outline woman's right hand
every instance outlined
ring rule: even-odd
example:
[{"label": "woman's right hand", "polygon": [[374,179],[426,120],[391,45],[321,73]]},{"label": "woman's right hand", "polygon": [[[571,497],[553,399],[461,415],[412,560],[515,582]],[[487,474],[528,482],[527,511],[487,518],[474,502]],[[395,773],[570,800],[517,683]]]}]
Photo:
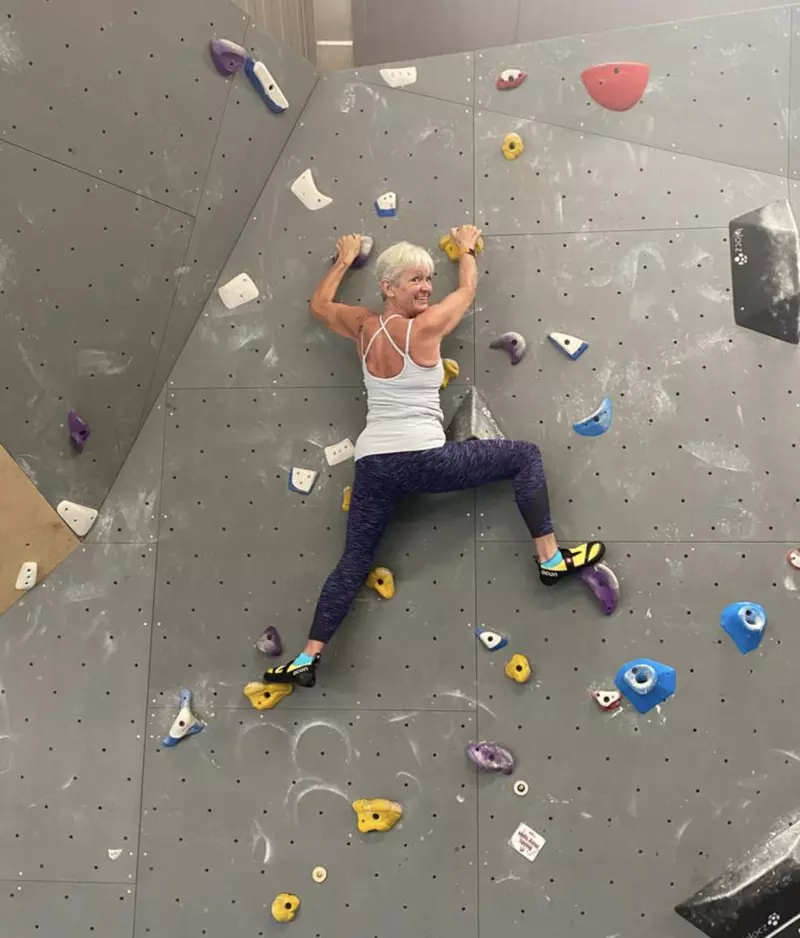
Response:
[{"label": "woman's right hand", "polygon": [[451,229],[451,234],[462,253],[475,249],[482,232],[480,229],[473,225],[465,225]]},{"label": "woman's right hand", "polygon": [[341,261],[349,267],[358,256],[360,251],[362,239],[361,234],[352,234],[340,237],[337,242],[337,259]]}]

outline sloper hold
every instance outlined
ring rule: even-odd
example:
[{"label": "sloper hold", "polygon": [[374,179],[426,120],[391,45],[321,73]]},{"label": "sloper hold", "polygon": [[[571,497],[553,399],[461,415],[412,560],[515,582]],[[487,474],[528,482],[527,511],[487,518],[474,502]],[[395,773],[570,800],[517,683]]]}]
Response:
[{"label": "sloper hold", "polygon": [[241,45],[226,39],[212,38],[210,42],[210,52],[213,63],[218,72],[224,76],[229,76],[242,69],[247,58],[246,50]]},{"label": "sloper hold", "polygon": [[287,110],[289,106],[288,100],[275,80],[263,62],[247,58],[244,65],[244,70],[251,84],[272,113],[279,114]]},{"label": "sloper hold", "polygon": [[636,105],[645,93],[651,69],[648,64],[633,62],[616,62],[593,66],[581,72],[581,79],[590,97],[599,105],[612,111],[626,111]]},{"label": "sloper hold", "polygon": [[326,207],[332,203],[333,199],[323,194],[318,190],[314,181],[311,169],[309,168],[302,173],[295,179],[291,186],[291,190],[304,205],[311,211],[316,211]]},{"label": "sloper hold", "polygon": [[82,453],[87,442],[91,434],[91,429],[88,423],[81,418],[73,408],[68,413],[68,426],[71,442],[78,453]]},{"label": "sloper hold", "polygon": [[517,68],[510,68],[502,71],[496,80],[496,88],[502,91],[515,89],[521,85],[528,77],[527,73]]},{"label": "sloper hold", "polygon": [[490,348],[494,350],[504,350],[508,355],[512,365],[516,365],[521,361],[525,354],[526,350],[526,340],[522,335],[516,332],[506,332],[490,343]]},{"label": "sloper hold", "polygon": [[440,389],[445,389],[451,381],[460,375],[460,367],[457,361],[450,359],[443,359],[442,362],[444,370],[444,377]]},{"label": "sloper hold", "polygon": [[504,671],[506,677],[518,683],[525,683],[531,678],[531,668],[527,657],[521,654],[514,654],[505,666]]},{"label": "sloper hold", "polygon": [[201,732],[204,728],[204,724],[192,713],[192,692],[187,689],[182,689],[180,695],[180,707],[179,712],[172,725],[168,734],[161,742],[163,747],[170,748],[175,746],[184,739]]},{"label": "sloper hold", "polygon": [[676,673],[674,668],[651,659],[644,658],[628,662],[621,667],[616,675],[615,684],[621,692],[640,713],[646,713],[674,694],[676,685]]},{"label": "sloper hold", "polygon": [[553,332],[547,335],[552,344],[565,354],[569,358],[574,361],[578,359],[589,346],[588,343],[576,336],[558,332]]},{"label": "sloper hold", "polygon": [[57,513],[78,537],[83,537],[88,533],[97,517],[98,511],[66,500],[62,500],[57,507]]},{"label": "sloper hold", "polygon": [[797,226],[790,202],[783,199],[732,220],[729,226],[734,318],[738,325],[777,339],[797,345],[800,340],[800,250]]},{"label": "sloper hold", "polygon": [[[451,261],[456,262],[460,259],[462,253],[452,234],[448,232],[440,237],[439,244],[440,249],[443,250]],[[476,254],[482,253],[484,247],[484,243],[483,238],[479,236],[475,246]]]},{"label": "sloper hold", "polygon": [[281,655],[282,651],[282,645],[279,633],[275,626],[267,626],[263,632],[255,642],[255,647],[262,653],[270,657],[277,657]]},{"label": "sloper hold", "polygon": [[507,160],[514,160],[520,156],[524,151],[524,144],[519,134],[513,132],[505,135],[502,147],[502,152]]},{"label": "sloper hold", "polygon": [[475,439],[506,439],[481,395],[475,388],[470,388],[446,429],[446,437],[448,441],[459,442]]},{"label": "sloper hold", "polygon": [[243,692],[255,709],[261,711],[271,709],[277,705],[282,700],[293,692],[293,685],[280,683],[267,683],[255,681],[245,685]]},{"label": "sloper hold", "polygon": [[229,310],[234,309],[259,297],[259,291],[256,285],[247,273],[243,272],[218,288],[218,294],[224,306]]},{"label": "sloper hold", "polygon": [[300,900],[296,895],[285,893],[280,893],[273,901],[271,908],[271,913],[274,920],[280,923],[288,923],[293,921],[300,906]]},{"label": "sloper hold", "polygon": [[363,833],[374,832],[386,832],[392,829],[403,816],[404,810],[401,804],[387,799],[380,798],[376,799],[358,799],[352,803],[352,807],[357,816],[358,830]]},{"label": "sloper hold", "polygon": [[313,489],[319,475],[318,471],[297,467],[293,467],[289,475],[289,489],[300,494],[309,494]]},{"label": "sloper hold", "polygon": [[397,213],[397,197],[395,192],[389,191],[378,197],[375,201],[375,205],[376,211],[379,217],[394,217]]},{"label": "sloper hold", "polygon": [[611,424],[613,413],[613,405],[611,399],[607,397],[603,399],[596,411],[586,418],[573,424],[574,431],[580,435],[587,437],[595,437],[601,435],[607,431]]},{"label": "sloper hold", "polygon": [[378,71],[386,84],[393,88],[402,88],[415,83],[417,79],[417,70],[415,66],[392,68],[383,68]]},{"label": "sloper hold", "polygon": [[497,772],[507,775],[511,775],[515,767],[515,760],[513,754],[505,747],[497,743],[485,741],[467,744],[466,750],[468,758],[481,769],[491,772]]},{"label": "sloper hold", "polygon": [[388,568],[382,567],[376,567],[370,572],[365,581],[366,586],[374,590],[384,599],[390,599],[394,597],[395,593],[395,581],[392,573]]},{"label": "sloper hold", "polygon": [[20,590],[29,590],[36,584],[38,573],[38,563],[31,561],[22,563],[15,582],[15,589]]},{"label": "sloper hold", "polygon": [[367,234],[362,234],[359,253],[350,266],[354,269],[360,269],[366,264],[371,254],[374,245],[374,241],[373,237]]},{"label": "sloper hold", "polygon": [[478,625],[474,630],[476,635],[487,650],[492,651],[498,650],[508,645],[508,638],[500,633]]},{"label": "sloper hold", "polygon": [[590,566],[579,569],[574,575],[587,586],[600,605],[604,614],[609,616],[613,614],[619,604],[620,594],[620,587],[618,579],[612,570],[605,564],[601,562]]},{"label": "sloper hold", "polygon": [[767,616],[763,607],[756,603],[737,602],[729,605],[722,611],[720,619],[721,626],[734,642],[741,653],[746,654],[755,649],[760,645],[767,622]]}]

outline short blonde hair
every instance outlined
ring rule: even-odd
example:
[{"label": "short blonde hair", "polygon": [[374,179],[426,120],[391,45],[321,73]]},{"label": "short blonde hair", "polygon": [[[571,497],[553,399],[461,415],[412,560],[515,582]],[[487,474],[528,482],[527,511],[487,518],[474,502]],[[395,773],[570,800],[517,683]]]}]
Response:
[{"label": "short blonde hair", "polygon": [[423,269],[429,274],[433,273],[436,264],[429,252],[425,248],[403,241],[391,246],[381,253],[376,262],[376,274],[379,282],[385,281],[396,282],[403,270],[415,268]]}]

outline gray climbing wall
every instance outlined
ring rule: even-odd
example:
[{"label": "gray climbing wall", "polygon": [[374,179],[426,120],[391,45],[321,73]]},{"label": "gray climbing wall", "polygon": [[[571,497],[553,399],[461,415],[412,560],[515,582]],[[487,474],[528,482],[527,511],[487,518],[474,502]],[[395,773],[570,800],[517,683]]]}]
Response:
[{"label": "gray climbing wall", "polygon": [[[10,847],[0,855],[0,920],[13,938],[51,931],[73,938],[93,930],[115,938],[167,935],[279,935],[268,908],[281,890],[301,896],[297,933],[322,938],[462,934],[691,938],[696,932],[671,910],[797,807],[795,628],[800,581],[784,558],[800,537],[800,496],[796,483],[797,348],[734,327],[726,227],[730,218],[794,191],[792,63],[800,62],[795,10],[781,9],[418,61],[418,82],[405,90],[389,89],[373,67],[320,79],[218,279],[248,271],[260,288],[260,299],[229,312],[212,292],[88,542],[2,620],[5,652],[0,664],[0,814]],[[311,318],[306,304],[341,232],[370,231],[378,250],[403,237],[432,248],[448,227],[474,219],[485,231],[477,305],[442,350],[461,364],[461,377],[442,394],[447,417],[474,383],[509,436],[535,440],[543,450],[558,534],[566,541],[603,537],[624,591],[619,612],[606,620],[579,582],[543,590],[507,485],[404,504],[377,557],[397,575],[398,595],[388,603],[365,590],[326,658],[316,689],[296,692],[271,712],[256,714],[240,691],[265,665],[251,645],[266,623],[276,624],[290,653],[303,642],[321,583],[341,551],[346,519],[339,506],[353,464],[327,467],[321,448],[360,431],[365,406],[354,349]],[[590,697],[627,659],[650,656],[678,668],[678,695],[652,714],[601,713]],[[651,90],[633,111],[615,116],[588,102],[576,76],[585,65],[615,57],[652,61]],[[770,617],[760,650],[741,657],[717,625],[721,607],[740,599],[763,602]],[[479,776],[463,755],[467,741],[495,738],[513,748],[530,794],[516,798],[510,778]],[[378,795],[404,802],[405,820],[387,835],[358,835],[349,800]],[[191,688],[207,730],[170,751],[162,748],[181,686]],[[570,429],[606,395],[615,400],[610,432],[590,441]],[[333,205],[312,214],[288,190],[307,167]],[[509,328],[528,337],[529,354],[515,369],[487,344]],[[506,843],[522,820],[548,840],[532,865]],[[545,340],[551,329],[579,334],[591,348],[573,364]],[[377,305],[377,287],[369,267],[348,277],[344,298]],[[535,680],[520,688],[502,676],[511,651],[529,655]],[[287,473],[293,464],[321,470],[308,498],[287,491]],[[476,622],[507,632],[511,647],[491,655],[474,640]],[[498,69],[530,70],[527,84],[501,95],[492,88]],[[388,188],[399,193],[398,217],[377,219],[372,200]],[[510,130],[525,138],[524,156],[507,163],[499,148]],[[436,294],[454,286],[456,269],[439,253]],[[318,863],[329,869],[325,885],[310,880]]]},{"label": "gray climbing wall", "polygon": [[[0,440],[53,505],[64,498],[97,508],[103,500],[198,315],[316,80],[310,63],[249,27],[249,18],[233,5],[215,0],[171,0],[166,5],[86,2],[68,10],[48,0],[5,0],[0,27],[0,165],[0,368],[4,389]],[[254,54],[268,59],[290,97],[293,108],[279,119],[271,116],[241,75],[227,81],[214,71],[206,46],[212,34],[244,42]],[[67,410],[73,407],[91,424],[94,434],[80,458],[71,449],[65,427]]]}]

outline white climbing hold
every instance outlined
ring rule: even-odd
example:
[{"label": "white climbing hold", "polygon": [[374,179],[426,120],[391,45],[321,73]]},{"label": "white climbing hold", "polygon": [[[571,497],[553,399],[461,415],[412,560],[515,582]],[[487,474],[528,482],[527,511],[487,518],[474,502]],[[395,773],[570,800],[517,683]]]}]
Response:
[{"label": "white climbing hold", "polygon": [[621,702],[621,692],[614,690],[595,690],[592,695],[602,710],[608,711],[617,708]]},{"label": "white climbing hold", "polygon": [[336,466],[354,457],[355,447],[348,437],[338,443],[325,447],[324,452],[327,461],[330,466]]},{"label": "white climbing hold", "polygon": [[223,285],[218,288],[218,293],[224,306],[230,310],[259,297],[259,290],[247,273],[241,273]]},{"label": "white climbing hold", "polygon": [[527,782],[523,780],[517,780],[513,786],[513,790],[514,794],[520,797],[523,797],[527,795],[529,791],[529,786]]},{"label": "white climbing hold", "polygon": [[309,210],[314,211],[321,209],[331,204],[333,200],[329,197],[320,193],[314,181],[310,167],[302,173],[291,185],[291,190]]},{"label": "white climbing hold", "polygon": [[318,471],[297,467],[293,467],[290,473],[289,480],[289,488],[293,491],[302,494],[309,494],[313,489],[319,475]]},{"label": "white climbing hold", "polygon": [[123,852],[121,848],[109,848],[107,852],[110,860],[117,860],[121,856]]},{"label": "white climbing hold", "polygon": [[576,336],[558,332],[553,332],[548,335],[549,340],[567,356],[574,361],[589,347],[587,342]]},{"label": "white climbing hold", "polygon": [[326,868],[320,866],[316,866],[312,871],[312,878],[314,882],[320,884],[324,882],[327,878],[328,874]]},{"label": "white climbing hold", "polygon": [[275,80],[263,62],[248,58],[245,63],[244,70],[253,87],[267,106],[270,111],[277,114],[284,112],[289,106],[288,100]]},{"label": "white climbing hold", "polygon": [[98,511],[66,500],[62,500],[57,507],[57,512],[59,515],[78,537],[83,537],[88,533],[97,517]]},{"label": "white climbing hold", "polygon": [[180,707],[179,712],[170,729],[168,736],[162,739],[162,746],[169,748],[173,747],[183,739],[200,732],[206,725],[192,713],[192,692],[187,689],[182,689],[180,695]]},{"label": "white climbing hold", "polygon": [[481,626],[475,627],[475,633],[484,646],[490,651],[495,651],[505,647],[508,643],[508,638],[500,633]]},{"label": "white climbing hold", "polygon": [[394,217],[397,213],[397,198],[396,193],[389,191],[378,197],[375,201],[375,205],[378,216],[383,217]]},{"label": "white climbing hold", "polygon": [[393,88],[401,88],[417,82],[417,69],[413,66],[408,67],[394,68],[383,68],[379,70],[381,76],[387,85]]},{"label": "white climbing hold", "polygon": [[25,562],[22,565],[16,579],[15,585],[15,589],[20,590],[29,590],[34,586],[37,580],[38,570],[38,564],[35,562]]}]

